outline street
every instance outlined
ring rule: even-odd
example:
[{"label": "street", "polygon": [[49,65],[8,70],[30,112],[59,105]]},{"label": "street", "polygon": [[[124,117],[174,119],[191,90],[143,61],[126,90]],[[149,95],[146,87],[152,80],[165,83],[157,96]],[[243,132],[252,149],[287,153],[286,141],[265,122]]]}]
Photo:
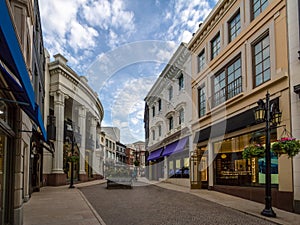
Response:
[{"label": "street", "polygon": [[161,188],[154,185],[144,185],[140,182],[131,189],[106,189],[106,184],[97,185],[79,188],[103,220],[108,225],[147,225],[169,224],[172,225],[191,224],[195,225],[202,224],[255,224],[274,224],[269,221],[262,219],[237,211],[189,194]]}]

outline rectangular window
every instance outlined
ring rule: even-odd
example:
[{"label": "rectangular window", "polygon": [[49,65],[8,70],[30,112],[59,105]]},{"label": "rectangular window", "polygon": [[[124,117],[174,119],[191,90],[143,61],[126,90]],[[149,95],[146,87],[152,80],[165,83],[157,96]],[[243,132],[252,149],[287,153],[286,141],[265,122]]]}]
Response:
[{"label": "rectangular window", "polygon": [[254,44],[252,49],[253,59],[254,83],[254,87],[256,87],[269,80],[270,80],[271,76],[270,67],[270,43],[269,36],[267,35]]},{"label": "rectangular window", "polygon": [[168,90],[169,97],[169,101],[172,100],[173,96],[173,87],[171,86]]},{"label": "rectangular window", "polygon": [[199,118],[205,115],[206,111],[206,103],[205,90],[205,86],[201,86],[203,87],[198,88],[198,116]]},{"label": "rectangular window", "polygon": [[241,61],[240,56],[232,62],[225,66],[218,74],[213,77],[213,81],[212,83],[214,92],[213,93],[213,106],[216,106],[222,103],[238,94],[242,92],[242,80],[241,65]]},{"label": "rectangular window", "polygon": [[184,78],[182,73],[178,79],[179,89],[180,90],[182,90],[184,87]]},{"label": "rectangular window", "polygon": [[198,72],[200,72],[204,69],[205,63],[205,50],[201,50],[203,51],[198,55]]},{"label": "rectangular window", "polygon": [[159,137],[161,137],[161,133],[162,135],[161,131],[162,133],[161,125],[159,125],[158,128]]},{"label": "rectangular window", "polygon": [[228,23],[229,38],[229,42],[230,42],[239,34],[241,30],[240,17],[240,12],[238,12]]},{"label": "rectangular window", "polygon": [[155,130],[153,130],[152,133],[153,140],[155,140]]},{"label": "rectangular window", "polygon": [[169,120],[169,130],[172,130],[173,128],[173,117],[171,117],[167,120]]},{"label": "rectangular window", "polygon": [[251,14],[252,20],[256,18],[268,5],[268,0],[252,0],[251,3],[251,9],[252,13]]},{"label": "rectangular window", "polygon": [[179,124],[185,123],[184,122],[184,109],[180,109],[179,112]]},{"label": "rectangular window", "polygon": [[213,39],[211,42],[211,59],[213,59],[219,54],[220,50],[220,33],[218,33]]},{"label": "rectangular window", "polygon": [[152,116],[155,117],[155,106],[153,106],[152,109]]},{"label": "rectangular window", "polygon": [[158,101],[158,111],[161,111],[162,107],[162,102],[160,98]]}]

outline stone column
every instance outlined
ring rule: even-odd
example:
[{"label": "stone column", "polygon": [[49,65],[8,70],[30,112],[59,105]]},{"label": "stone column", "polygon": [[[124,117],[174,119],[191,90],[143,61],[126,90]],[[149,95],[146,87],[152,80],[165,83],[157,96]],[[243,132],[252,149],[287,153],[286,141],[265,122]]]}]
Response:
[{"label": "stone column", "polygon": [[82,181],[86,181],[88,178],[86,174],[85,167],[85,149],[86,131],[86,109],[84,106],[80,106],[78,112],[78,124],[80,128],[81,139],[80,148],[80,162],[79,179]]},{"label": "stone column", "polygon": [[99,172],[99,160],[97,159],[96,152],[96,137],[97,133],[96,131],[97,121],[96,117],[91,117],[90,128],[90,134],[92,135],[92,139],[94,143],[94,145],[92,151],[92,161],[91,159],[92,165],[91,164],[92,169],[92,173],[95,178]]},{"label": "stone column", "polygon": [[63,167],[63,157],[64,135],[64,114],[65,100],[69,97],[60,91],[56,91],[54,94],[54,115],[56,118],[56,140],[54,144],[55,148],[54,157],[52,161],[52,171],[48,181],[50,185],[61,185],[66,184],[66,175],[64,174]]}]

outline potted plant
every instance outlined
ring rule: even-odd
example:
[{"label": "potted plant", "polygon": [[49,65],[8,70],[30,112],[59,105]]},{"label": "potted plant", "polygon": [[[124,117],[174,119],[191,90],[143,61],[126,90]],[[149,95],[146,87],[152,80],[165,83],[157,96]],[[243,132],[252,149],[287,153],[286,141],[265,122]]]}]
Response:
[{"label": "potted plant", "polygon": [[252,144],[247,146],[246,146],[243,151],[242,153],[242,157],[245,159],[256,158],[260,158],[264,157],[265,153],[265,149],[262,145],[258,144]]},{"label": "potted plant", "polygon": [[283,154],[287,154],[289,158],[294,156],[298,154],[300,150],[300,142],[294,138],[290,137],[284,137],[280,139],[277,142],[273,143],[272,147],[272,151],[278,156],[282,155]]}]

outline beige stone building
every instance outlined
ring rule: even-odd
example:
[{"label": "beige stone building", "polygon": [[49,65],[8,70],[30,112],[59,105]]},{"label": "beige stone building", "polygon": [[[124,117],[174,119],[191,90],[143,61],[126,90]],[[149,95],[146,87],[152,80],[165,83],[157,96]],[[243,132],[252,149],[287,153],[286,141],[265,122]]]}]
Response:
[{"label": "beige stone building", "polygon": [[[274,126],[271,130],[271,143],[280,138],[284,129],[291,131],[289,78],[286,1],[282,0],[263,1],[233,0],[223,0],[218,3],[196,32],[188,44],[192,54],[192,100],[197,109],[193,111],[192,129],[194,136],[194,152],[198,154],[201,160],[198,166],[198,177],[201,177],[203,187],[239,196],[263,203],[265,195],[265,159],[242,159],[242,152],[245,147],[253,142],[265,145],[265,123],[256,123],[253,110],[257,108],[257,102],[260,98],[265,101],[267,92],[270,92],[270,103],[272,110],[280,110],[282,114],[282,120],[279,126]],[[271,171],[273,206],[291,211],[293,210],[293,168],[292,160],[284,155],[278,157],[271,153]]]},{"label": "beige stone building", "polygon": [[39,190],[40,172],[39,168],[41,161],[41,156],[45,147],[49,147],[47,135],[43,120],[43,104],[45,83],[44,82],[44,51],[38,1],[34,0],[29,1],[11,0],[11,1],[0,1],[0,224],[23,224],[23,204],[28,201],[33,191]]}]

